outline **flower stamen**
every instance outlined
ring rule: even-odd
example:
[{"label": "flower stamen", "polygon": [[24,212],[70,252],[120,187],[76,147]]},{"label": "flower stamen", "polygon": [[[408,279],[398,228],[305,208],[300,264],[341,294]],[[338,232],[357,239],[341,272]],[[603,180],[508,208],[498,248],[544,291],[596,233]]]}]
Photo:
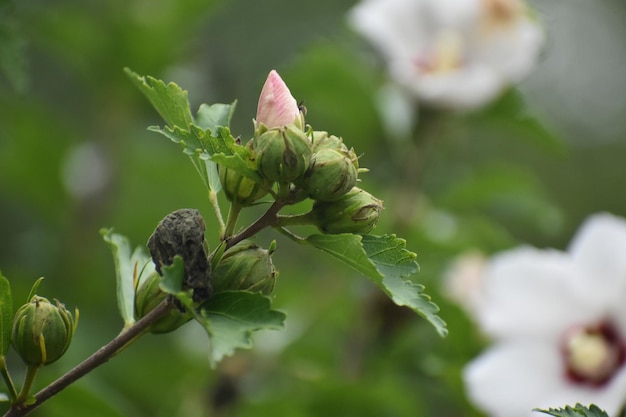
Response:
[{"label": "flower stamen", "polygon": [[446,31],[439,34],[434,45],[434,48],[416,59],[415,64],[423,73],[444,73],[456,70],[463,66],[463,47],[464,42],[462,37],[457,33],[453,31]]},{"label": "flower stamen", "polygon": [[566,376],[571,382],[599,387],[603,385],[609,381],[625,361],[626,357],[626,347],[613,325],[607,322],[603,322],[595,326],[577,327],[566,333],[563,342],[562,349],[564,357]]}]

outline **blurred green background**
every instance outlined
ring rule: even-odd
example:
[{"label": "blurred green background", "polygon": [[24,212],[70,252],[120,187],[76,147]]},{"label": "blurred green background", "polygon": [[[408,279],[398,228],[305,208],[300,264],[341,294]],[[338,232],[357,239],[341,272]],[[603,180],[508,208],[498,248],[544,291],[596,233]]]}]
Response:
[{"label": "blurred green background", "polygon": [[[621,0],[571,0],[533,1],[549,38],[543,56],[533,74],[519,87],[480,112],[444,118],[417,149],[412,141],[387,135],[377,109],[377,94],[386,81],[382,65],[368,46],[346,27],[345,15],[355,1],[134,0],[84,1],[2,0],[0,10],[0,268],[11,281],[17,300],[23,300],[36,277],[45,276],[39,294],[80,308],[80,325],[67,355],[40,373],[39,386],[57,377],[115,336],[122,326],[115,301],[114,268],[110,252],[97,230],[111,227],[143,246],[159,219],[181,207],[198,207],[209,223],[208,239],[215,243],[213,215],[201,182],[178,147],[145,128],[163,122],[123,73],[124,67],[178,84],[188,90],[193,110],[203,103],[238,101],[231,131],[249,139],[258,95],[269,70],[277,69],[298,100],[305,100],[309,124],[340,136],[362,156],[360,163],[372,171],[362,176],[363,186],[385,201],[386,208],[376,234],[397,233],[418,256],[422,271],[415,277],[433,297],[450,329],[450,336],[441,340],[428,324],[404,310],[392,307],[370,283],[338,262],[266,232],[260,242],[279,241],[275,261],[280,271],[273,305],[288,314],[286,331],[258,333],[254,350],[239,353],[211,371],[206,354],[207,336],[193,324],[167,336],[148,336],[47,403],[34,416],[356,416],[477,415],[465,399],[460,375],[463,365],[479,352],[484,342],[463,313],[442,295],[442,279],[453,257],[473,248],[490,253],[522,243],[563,248],[587,214],[605,210],[626,216],[626,197],[622,191],[626,176],[626,51],[626,7]],[[20,359],[12,356],[9,364],[19,385],[22,379]],[[251,221],[258,212],[243,215]]]}]

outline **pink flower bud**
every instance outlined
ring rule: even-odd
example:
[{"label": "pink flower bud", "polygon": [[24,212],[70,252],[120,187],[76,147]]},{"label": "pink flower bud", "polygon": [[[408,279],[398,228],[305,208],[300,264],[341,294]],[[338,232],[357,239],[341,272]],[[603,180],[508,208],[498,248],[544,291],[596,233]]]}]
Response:
[{"label": "pink flower bud", "polygon": [[289,89],[277,72],[273,69],[269,74],[260,94],[257,110],[256,119],[256,129],[262,124],[269,129],[294,124],[302,129],[303,127],[303,118],[298,105],[295,99],[291,94]]}]

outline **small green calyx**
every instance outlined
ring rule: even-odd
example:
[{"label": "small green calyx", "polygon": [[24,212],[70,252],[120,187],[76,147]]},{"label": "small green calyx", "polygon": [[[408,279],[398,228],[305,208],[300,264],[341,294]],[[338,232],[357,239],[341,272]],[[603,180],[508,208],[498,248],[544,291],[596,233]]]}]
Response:
[{"label": "small green calyx", "polygon": [[303,131],[296,126],[292,124],[271,129],[264,132],[255,139],[255,150],[257,154],[258,171],[265,178],[272,182],[287,183],[293,182],[303,176],[308,169],[311,156],[311,145],[309,140]]},{"label": "small green calyx", "polygon": [[26,364],[32,366],[41,366],[56,362],[65,352],[70,344],[78,322],[78,312],[76,308],[74,316],[57,299],[53,305],[45,298],[34,295],[30,302],[20,307],[14,316],[12,332],[12,343],[15,349]]},{"label": "small green calyx", "polygon": [[218,165],[219,176],[225,195],[230,202],[236,203],[242,206],[250,206],[260,199],[267,195],[272,184],[268,181],[262,184],[242,175],[237,171]]},{"label": "small green calyx", "polygon": [[312,199],[322,201],[334,201],[339,199],[351,190],[357,184],[358,168],[356,165],[356,155],[353,159],[349,152],[333,148],[322,148],[312,156],[311,164],[301,183],[302,188],[307,192]]},{"label": "small green calyx", "polygon": [[226,251],[213,272],[213,288],[216,293],[229,290],[244,290],[254,292],[259,292],[265,295],[269,295],[272,291],[274,287],[277,273],[271,258],[272,250],[267,250],[260,247],[248,240],[244,240]]},{"label": "small green calyx", "polygon": [[365,191],[357,187],[353,187],[349,192],[339,199],[335,201],[326,202],[322,201],[316,201],[313,206],[311,212],[317,226],[323,233],[331,234],[348,233],[366,234],[370,232],[375,226],[378,221],[383,206],[381,201]]},{"label": "small green calyx", "polygon": [[[159,288],[161,277],[157,272],[153,272],[142,282],[136,291],[135,300],[135,308],[136,318],[139,319],[145,316],[164,300],[168,295]],[[174,308],[167,315],[151,325],[150,332],[157,334],[168,333],[175,330],[192,319],[192,314],[187,312],[183,312],[178,309]]]}]

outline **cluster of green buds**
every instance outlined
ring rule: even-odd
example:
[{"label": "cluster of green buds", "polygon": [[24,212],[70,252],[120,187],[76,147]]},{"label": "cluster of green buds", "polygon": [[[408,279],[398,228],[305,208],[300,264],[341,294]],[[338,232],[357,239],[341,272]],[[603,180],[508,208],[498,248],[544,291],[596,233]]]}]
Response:
[{"label": "cluster of green buds", "polygon": [[73,316],[57,299],[53,305],[48,299],[34,295],[30,301],[19,308],[14,317],[12,331],[12,343],[16,351],[27,365],[37,367],[49,364],[59,359],[66,351],[70,344],[78,323],[78,309]]},{"label": "cluster of green buds", "polygon": [[313,208],[308,217],[323,233],[368,233],[376,226],[382,207],[382,202],[357,187],[359,172],[368,171],[359,167],[358,158],[354,150],[346,146],[341,138],[324,131],[315,131],[304,122],[304,108],[298,104],[288,88],[276,71],[271,71],[261,91],[256,115],[254,137],[248,144],[256,170],[263,182],[242,176],[223,167],[219,168],[223,188],[228,199],[243,206],[252,204],[271,192],[273,196],[280,198],[291,192],[298,195],[300,200],[310,197],[314,202]]}]

